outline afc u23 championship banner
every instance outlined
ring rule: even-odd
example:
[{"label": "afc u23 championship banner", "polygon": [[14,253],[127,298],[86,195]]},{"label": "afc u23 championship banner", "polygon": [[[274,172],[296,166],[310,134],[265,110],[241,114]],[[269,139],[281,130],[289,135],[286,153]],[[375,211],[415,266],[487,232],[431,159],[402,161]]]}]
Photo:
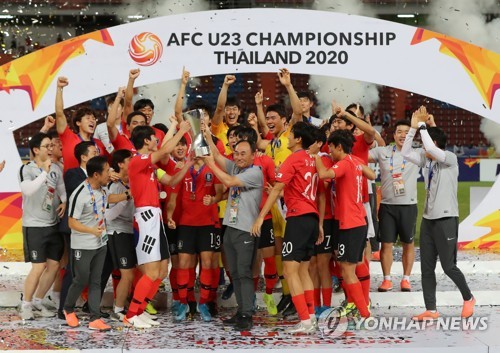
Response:
[{"label": "afc u23 championship banner", "polygon": [[[3,239],[18,239],[21,227],[19,216],[18,198],[10,194],[18,192],[17,171],[21,164],[12,131],[54,112],[57,76],[69,77],[70,85],[64,90],[64,100],[67,107],[101,96],[115,92],[119,86],[125,85],[128,71],[135,67],[141,67],[141,75],[135,84],[142,85],[178,79],[184,65],[194,76],[234,73],[259,72],[275,72],[285,66],[292,72],[352,79],[390,86],[422,94],[463,108],[500,123],[500,99],[496,93],[500,85],[500,58],[498,54],[451,37],[423,29],[371,18],[329,12],[288,9],[239,9],[234,10],[198,12],[156,18],[104,29],[58,43],[3,65],[0,71],[0,103],[4,110],[0,125],[0,136],[3,146],[1,159],[7,160],[6,169],[0,175],[0,208],[0,246]],[[478,247],[500,247],[500,220],[493,211],[500,209],[498,200],[489,197],[462,223],[460,239],[463,243]],[[489,196],[499,187],[495,184]]]}]

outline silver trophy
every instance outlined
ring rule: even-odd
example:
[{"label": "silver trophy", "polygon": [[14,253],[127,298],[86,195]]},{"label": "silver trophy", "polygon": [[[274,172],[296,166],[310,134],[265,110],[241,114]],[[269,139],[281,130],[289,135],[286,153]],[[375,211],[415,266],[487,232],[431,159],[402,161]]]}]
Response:
[{"label": "silver trophy", "polygon": [[183,119],[189,122],[191,126],[193,131],[194,139],[191,148],[194,151],[195,157],[205,156],[210,154],[209,146],[206,141],[201,130],[201,122],[203,118],[203,111],[200,109],[195,109],[183,113]]}]

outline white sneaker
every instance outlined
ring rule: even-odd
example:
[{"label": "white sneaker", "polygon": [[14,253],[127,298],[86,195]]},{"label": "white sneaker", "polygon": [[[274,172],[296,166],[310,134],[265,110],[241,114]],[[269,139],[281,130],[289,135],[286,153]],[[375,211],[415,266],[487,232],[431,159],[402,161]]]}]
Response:
[{"label": "white sneaker", "polygon": [[23,306],[22,303],[19,309],[19,314],[22,320],[34,320],[35,318],[32,308],[32,306]]},{"label": "white sneaker", "polygon": [[123,320],[123,323],[127,326],[132,326],[135,328],[141,328],[139,329],[145,328],[149,328],[153,327],[149,324],[143,321],[142,321],[140,317],[136,315],[131,318],[126,318],[126,316]]},{"label": "white sneaker", "polygon": [[289,334],[301,334],[299,333],[306,334],[312,334],[316,331],[316,327],[313,325],[306,325],[302,323],[304,322],[300,322],[291,328],[286,330],[285,332]]},{"label": "white sneaker", "polygon": [[151,320],[155,321],[158,320],[158,317],[154,315],[152,315],[148,313],[145,311],[139,316],[142,316],[143,315]]},{"label": "white sneaker", "polygon": [[43,305],[47,308],[49,309],[58,310],[59,304],[49,295],[43,299],[42,304]]},{"label": "white sneaker", "polygon": [[139,315],[139,318],[144,322],[152,326],[159,326],[160,324],[160,323],[150,318],[147,313],[144,316],[145,312],[144,312],[143,314]]},{"label": "white sneaker", "polygon": [[311,317],[311,321],[313,326],[317,329],[318,327],[318,322],[316,316],[312,316],[314,317]]},{"label": "white sneaker", "polygon": [[53,317],[57,314],[55,312],[51,311],[48,309],[42,304],[37,305],[33,303],[32,305],[33,309],[33,312],[35,316],[49,318],[49,317]]}]

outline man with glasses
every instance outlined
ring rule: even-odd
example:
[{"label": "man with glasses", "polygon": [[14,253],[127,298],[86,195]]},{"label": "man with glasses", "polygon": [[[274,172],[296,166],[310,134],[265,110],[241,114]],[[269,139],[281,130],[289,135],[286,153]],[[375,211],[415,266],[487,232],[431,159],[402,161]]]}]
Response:
[{"label": "man with glasses", "polygon": [[66,193],[63,180],[62,171],[57,165],[51,162],[53,145],[49,136],[43,133],[38,133],[31,138],[29,146],[34,159],[20,168],[19,179],[23,202],[23,212],[22,219],[25,262],[32,262],[32,267],[25,281],[23,299],[20,309],[20,315],[23,320],[32,320],[35,316],[50,317],[56,315],[42,305],[42,300],[54,281],[59,269],[59,262],[63,254],[64,244],[62,236],[58,231],[57,225],[59,218],[63,216],[66,206]]}]

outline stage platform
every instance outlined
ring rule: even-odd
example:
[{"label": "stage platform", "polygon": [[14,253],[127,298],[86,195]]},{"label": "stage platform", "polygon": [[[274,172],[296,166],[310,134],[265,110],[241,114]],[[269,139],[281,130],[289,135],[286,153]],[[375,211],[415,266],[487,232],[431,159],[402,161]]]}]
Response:
[{"label": "stage platform", "polygon": [[[249,332],[235,332],[232,328],[224,327],[218,317],[213,322],[205,323],[198,318],[194,320],[175,324],[171,314],[162,313],[160,317],[161,327],[139,331],[122,327],[122,324],[113,323],[113,330],[104,333],[91,331],[85,326],[71,330],[61,319],[38,319],[32,322],[22,322],[14,309],[1,309],[0,314],[0,350],[45,351],[67,350],[86,352],[160,352],[175,351],[180,352],[223,351],[244,350],[248,352],[263,352],[269,350],[280,352],[313,352],[322,351],[377,352],[394,353],[399,352],[410,353],[414,352],[437,353],[500,353],[500,307],[483,307],[477,309],[476,317],[487,317],[488,327],[485,331],[461,330],[440,330],[434,325],[422,330],[376,330],[372,329],[350,330],[337,337],[330,337],[321,333],[307,336],[294,336],[284,333],[284,329],[297,322],[268,317],[264,311],[259,311],[254,322],[254,328]],[[394,317],[407,318],[416,313],[420,312],[422,308],[407,307],[403,308],[373,308],[374,317]],[[444,307],[441,311],[442,316],[456,316],[460,314],[461,307]],[[80,316],[82,324],[86,323],[86,317]],[[230,314],[230,310],[225,310],[222,314]]]},{"label": "stage platform", "polygon": [[[402,353],[422,352],[429,353],[500,353],[500,255],[459,252],[459,266],[463,271],[478,302],[474,320],[465,323],[481,322],[485,324],[475,329],[463,327],[464,322],[459,319],[462,301],[459,293],[452,282],[444,275],[441,268],[437,266],[438,290],[437,294],[438,308],[445,323],[454,320],[460,325],[444,328],[436,323],[423,328],[408,326],[410,317],[423,311],[423,302],[420,280],[420,263],[415,263],[412,277],[413,293],[402,293],[397,289],[402,271],[401,262],[395,262],[393,269],[395,291],[380,294],[376,290],[382,279],[379,263],[371,263],[372,289],[372,316],[381,323],[382,318],[404,321],[403,326],[387,327],[380,325],[367,325],[363,328],[329,331],[324,324],[316,334],[308,336],[293,336],[285,333],[286,329],[297,322],[298,318],[269,317],[264,309],[261,292],[257,294],[257,312],[251,332],[236,332],[232,328],[223,326],[221,320],[234,312],[235,301],[233,297],[225,301],[219,299],[220,315],[208,324],[197,317],[192,321],[175,323],[169,310],[171,298],[168,284],[156,297],[156,306],[163,309],[159,317],[161,327],[140,331],[123,327],[121,323],[111,323],[113,329],[109,332],[101,333],[88,330],[88,314],[79,314],[82,326],[71,330],[62,319],[38,319],[28,322],[21,321],[14,306],[19,304],[23,281],[31,265],[17,262],[0,262],[0,308],[0,344],[0,351],[45,351],[68,350],[78,352],[116,352],[223,351],[244,350],[250,352],[263,352],[271,349],[278,352],[301,352],[332,351]],[[109,287],[103,299],[103,306],[108,307],[112,302],[112,293]],[[332,300],[335,306],[343,299],[343,294],[335,293]],[[281,290],[276,290],[275,300],[279,300]]]}]

